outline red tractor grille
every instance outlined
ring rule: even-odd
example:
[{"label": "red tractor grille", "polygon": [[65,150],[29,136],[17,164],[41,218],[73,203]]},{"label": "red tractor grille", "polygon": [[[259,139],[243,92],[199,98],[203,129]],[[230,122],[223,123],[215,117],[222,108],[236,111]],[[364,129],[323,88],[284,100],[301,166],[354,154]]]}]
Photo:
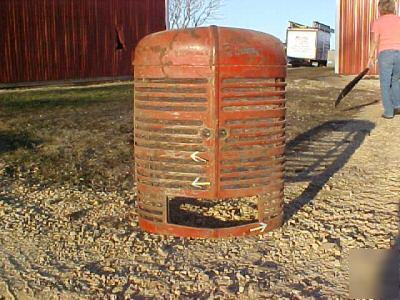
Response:
[{"label": "red tractor grille", "polygon": [[287,62],[282,41],[270,35],[249,30],[211,26],[211,27],[169,30],[152,34],[140,41],[134,52],[134,128],[135,178],[137,182],[139,226],[149,232],[189,237],[222,237],[248,235],[266,232],[280,226],[283,221],[283,187],[285,131],[285,80],[287,73]]},{"label": "red tractor grille", "polygon": [[285,139],[284,131],[285,123],[283,115],[279,117],[279,113],[285,110],[285,84],[282,79],[268,78],[229,78],[222,81],[221,92],[223,121],[221,125],[226,138],[221,140],[220,149],[221,162],[220,175],[220,190],[227,190],[265,188],[274,181],[275,185],[282,177],[283,165],[283,151]]},{"label": "red tractor grille", "polygon": [[[191,154],[196,151],[206,152],[210,149],[202,142],[201,131],[204,127],[203,120],[207,109],[207,79],[159,79],[140,78],[135,80],[135,145],[136,149],[135,153],[136,173],[138,182],[146,185],[171,189],[188,189],[193,190],[206,189],[206,186],[195,187],[191,184],[197,178],[201,182],[209,181],[205,164],[191,159]],[[179,118],[179,112],[195,113],[195,118]]]}]

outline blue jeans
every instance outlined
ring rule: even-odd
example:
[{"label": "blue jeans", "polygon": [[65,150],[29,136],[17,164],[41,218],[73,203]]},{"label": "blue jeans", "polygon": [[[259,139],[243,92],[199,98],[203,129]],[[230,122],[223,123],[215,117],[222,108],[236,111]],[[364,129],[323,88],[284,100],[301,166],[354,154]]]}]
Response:
[{"label": "blue jeans", "polygon": [[394,108],[400,108],[400,50],[386,50],[379,53],[378,60],[379,66],[380,80],[381,94],[384,111],[384,115],[390,117],[394,115]]}]

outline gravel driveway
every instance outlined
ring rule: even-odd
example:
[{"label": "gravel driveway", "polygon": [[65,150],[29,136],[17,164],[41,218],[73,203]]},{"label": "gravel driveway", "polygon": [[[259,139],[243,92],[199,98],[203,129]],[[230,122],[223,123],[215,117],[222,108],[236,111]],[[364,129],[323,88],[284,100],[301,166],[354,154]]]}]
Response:
[{"label": "gravel driveway", "polygon": [[130,139],[131,134],[129,92],[118,102],[98,102],[76,107],[70,105],[46,107],[24,106],[19,102],[12,107],[0,98],[4,110],[0,114],[0,200],[0,299],[344,299],[348,298],[348,255],[350,250],[360,248],[391,249],[398,241],[400,180],[399,166],[400,162],[400,134],[400,118],[385,120],[380,118],[380,105],[369,105],[380,98],[377,80],[365,80],[344,100],[340,110],[333,110],[334,97],[349,79],[333,75],[332,71],[323,69],[297,69],[288,74],[288,137],[285,197],[285,223],[282,228],[259,237],[207,240],[182,239],[148,234],[138,229],[135,209],[135,188],[131,178]]}]

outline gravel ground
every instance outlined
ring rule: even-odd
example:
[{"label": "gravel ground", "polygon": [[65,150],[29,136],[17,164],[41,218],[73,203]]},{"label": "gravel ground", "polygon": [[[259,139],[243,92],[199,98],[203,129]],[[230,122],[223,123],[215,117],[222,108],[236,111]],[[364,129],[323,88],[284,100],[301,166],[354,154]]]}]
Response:
[{"label": "gravel ground", "polygon": [[[112,170],[120,173],[107,182],[109,172],[104,171],[103,177],[88,175],[83,184],[79,184],[80,173],[59,183],[56,171],[65,165],[53,165],[52,179],[44,184],[35,175],[35,161],[27,159],[20,161],[14,152],[23,150],[1,147],[0,164],[0,295],[6,299],[342,299],[348,298],[348,250],[360,248],[391,249],[398,238],[399,185],[400,135],[392,133],[400,130],[400,119],[380,120],[380,105],[369,105],[359,109],[352,109],[357,105],[363,106],[380,99],[376,80],[363,81],[344,103],[340,110],[333,111],[332,104],[339,90],[348,79],[332,75],[329,70],[306,71],[296,70],[289,76],[287,169],[285,193],[285,223],[283,227],[264,236],[218,240],[194,240],[152,235],[140,231],[137,226],[134,185],[124,179],[129,170],[118,165]],[[105,138],[119,131],[124,135],[131,134],[123,125],[126,120],[120,107],[114,125],[119,130],[106,132]],[[16,124],[17,115],[3,121],[2,129]],[[24,149],[34,157],[43,150],[27,145]],[[91,147],[95,147],[96,135],[89,138],[89,134],[79,136],[87,139]],[[73,110],[64,116],[63,125],[70,118],[80,111]],[[85,167],[103,163],[101,156]],[[117,148],[129,147],[129,141],[118,143]],[[111,162],[118,159],[118,154],[108,154]],[[36,172],[43,176],[43,169],[38,168]],[[86,159],[78,154],[75,160]],[[106,188],[96,188],[103,182]]]}]

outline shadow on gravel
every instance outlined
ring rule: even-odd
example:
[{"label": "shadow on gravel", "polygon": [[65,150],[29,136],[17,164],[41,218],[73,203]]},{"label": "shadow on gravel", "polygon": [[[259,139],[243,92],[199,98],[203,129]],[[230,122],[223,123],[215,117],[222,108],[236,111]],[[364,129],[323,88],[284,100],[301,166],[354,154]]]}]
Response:
[{"label": "shadow on gravel", "polygon": [[342,168],[363,142],[365,138],[375,126],[372,122],[357,120],[339,120],[337,121],[329,121],[302,134],[289,142],[286,147],[286,171],[285,182],[289,183],[298,182],[308,182],[308,185],[302,193],[295,199],[285,205],[285,222],[293,216],[305,205],[312,201],[317,194],[325,185],[332,176]]},{"label": "shadow on gravel", "polygon": [[21,148],[28,149],[33,149],[40,144],[41,144],[41,141],[34,139],[31,137],[26,133],[18,133],[4,132],[0,132],[0,154],[8,152],[11,152]]},{"label": "shadow on gravel", "polygon": [[[256,214],[254,214],[250,220],[237,220],[227,219],[223,220],[219,219],[214,216],[207,216],[203,214],[205,210],[209,210],[219,205],[219,202],[213,201],[208,201],[189,198],[173,198],[169,203],[169,222],[173,224],[202,228],[223,228],[237,226],[241,226],[256,222]],[[196,208],[201,212],[193,211],[188,211],[181,208],[185,205],[189,205]],[[242,203],[242,205],[251,206],[256,212],[256,204],[252,205],[249,203]],[[241,208],[237,205],[236,209],[230,210],[233,213],[239,213]],[[233,203],[229,198],[223,202]]]},{"label": "shadow on gravel", "polygon": [[7,195],[2,195],[1,200],[0,198],[0,203],[2,203],[6,204],[15,208],[21,208],[23,206],[22,203],[13,197],[11,197]]},{"label": "shadow on gravel", "polygon": [[380,102],[379,100],[374,100],[374,101],[367,103],[351,107],[347,109],[344,110],[346,111],[353,111],[358,110],[362,108],[376,104]]}]

